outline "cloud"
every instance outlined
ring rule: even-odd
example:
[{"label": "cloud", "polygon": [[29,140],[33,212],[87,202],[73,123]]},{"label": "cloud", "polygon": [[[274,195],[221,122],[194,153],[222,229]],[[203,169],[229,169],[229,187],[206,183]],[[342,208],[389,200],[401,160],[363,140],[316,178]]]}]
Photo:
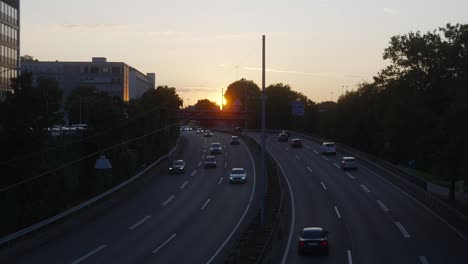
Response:
[{"label": "cloud", "polygon": [[64,28],[69,29],[80,29],[81,27],[80,25],[76,24],[66,24],[62,25]]},{"label": "cloud", "polygon": [[384,13],[392,15],[399,15],[401,12],[399,10],[391,8],[385,8],[383,9]]},{"label": "cloud", "polygon": [[[310,73],[298,71],[290,70],[286,70],[270,69],[268,68],[267,67],[266,72],[279,73],[294,74],[298,75],[317,76],[329,76],[333,75],[332,73],[328,73],[324,72],[320,73]],[[261,68],[247,67],[242,67],[243,70],[255,71],[259,71],[263,70]]]},{"label": "cloud", "polygon": [[126,29],[130,26],[126,25],[108,24],[91,24],[87,25],[71,24],[62,24],[58,26],[66,30],[83,30],[87,29],[102,30],[117,30]]}]

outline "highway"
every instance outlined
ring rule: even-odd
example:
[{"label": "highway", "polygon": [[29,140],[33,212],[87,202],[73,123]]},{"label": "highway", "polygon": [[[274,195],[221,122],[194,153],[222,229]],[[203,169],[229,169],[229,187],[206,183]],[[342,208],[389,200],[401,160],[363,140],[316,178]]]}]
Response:
[{"label": "highway", "polygon": [[[302,138],[304,145],[301,149],[291,148],[288,142],[276,142],[276,134],[268,134],[267,149],[280,165],[289,183],[294,202],[292,208],[291,217],[294,222],[282,263],[366,263],[370,264],[383,263],[442,263],[468,263],[468,243],[454,230],[440,220],[424,207],[377,174],[359,163],[359,169],[345,172],[338,167],[342,155],[330,156],[321,156],[319,144]],[[330,232],[330,256],[297,256],[298,231],[307,226],[321,226]],[[261,136],[257,133],[249,133],[250,136],[259,142]]]},{"label": "highway", "polygon": [[[245,144],[230,146],[230,135],[216,132],[212,138],[206,138],[191,131],[183,133],[187,143],[177,159],[184,159],[187,165],[185,174],[169,175],[166,163],[160,170],[160,175],[155,175],[148,184],[127,200],[100,213],[90,220],[82,223],[76,229],[53,236],[45,243],[31,248],[16,250],[14,255],[5,256],[8,252],[1,253],[0,262],[5,263],[175,263],[202,263],[219,262],[219,258],[229,245],[254,210],[252,201],[256,201],[256,162]],[[217,169],[203,169],[203,157],[209,154],[210,142],[222,142],[223,152],[217,155]],[[249,175],[247,184],[232,185],[228,183],[229,170],[233,167],[244,167]]]}]

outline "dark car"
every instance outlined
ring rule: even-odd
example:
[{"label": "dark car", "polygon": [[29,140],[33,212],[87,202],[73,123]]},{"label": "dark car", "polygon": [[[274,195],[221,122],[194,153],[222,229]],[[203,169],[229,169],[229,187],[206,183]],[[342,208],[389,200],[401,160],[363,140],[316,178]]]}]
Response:
[{"label": "dark car", "polygon": [[205,130],[204,135],[204,137],[212,137],[213,135],[213,133],[209,130]]},{"label": "dark car", "polygon": [[233,136],[232,135],[230,144],[233,145],[239,145],[240,143],[239,138],[237,136]]},{"label": "dark car", "polygon": [[186,165],[184,161],[182,160],[174,160],[171,164],[169,168],[169,173],[171,174],[175,174],[184,173],[185,171],[185,167]]},{"label": "dark car", "polygon": [[216,168],[217,166],[216,158],[213,156],[206,156],[205,159],[204,164],[204,168]]},{"label": "dark car", "polygon": [[210,153],[213,154],[218,154],[222,153],[222,148],[221,143],[212,143],[210,149]]},{"label": "dark car", "polygon": [[300,139],[292,139],[291,142],[291,147],[296,148],[300,148],[302,147],[302,143]]},{"label": "dark car", "polygon": [[328,237],[328,231],[323,230],[323,228],[319,227],[308,227],[303,229],[300,233],[298,244],[298,254],[301,255],[309,253],[322,253],[328,255],[329,248]]},{"label": "dark car", "polygon": [[280,142],[286,142],[288,141],[288,137],[286,133],[280,133],[277,137],[277,141]]}]

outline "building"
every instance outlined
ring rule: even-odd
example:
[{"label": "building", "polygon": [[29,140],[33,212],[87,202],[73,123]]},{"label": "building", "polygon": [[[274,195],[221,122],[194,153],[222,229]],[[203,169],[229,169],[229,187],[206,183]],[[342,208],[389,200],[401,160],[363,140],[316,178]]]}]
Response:
[{"label": "building", "polygon": [[106,58],[100,57],[94,57],[91,62],[23,62],[21,66],[21,72],[31,72],[34,86],[40,78],[50,78],[54,79],[58,82],[59,86],[64,92],[64,101],[73,89],[82,86],[93,86],[99,91],[105,92],[112,96],[120,97],[123,101],[128,102],[129,100],[138,98],[146,91],[150,89],[154,89],[154,84],[150,78],[133,68],[122,62],[108,62]]},{"label": "building", "polygon": [[10,79],[17,77],[19,64],[20,52],[20,0],[0,0],[0,30],[1,34],[0,43],[0,100],[4,100],[6,92],[11,92]]}]

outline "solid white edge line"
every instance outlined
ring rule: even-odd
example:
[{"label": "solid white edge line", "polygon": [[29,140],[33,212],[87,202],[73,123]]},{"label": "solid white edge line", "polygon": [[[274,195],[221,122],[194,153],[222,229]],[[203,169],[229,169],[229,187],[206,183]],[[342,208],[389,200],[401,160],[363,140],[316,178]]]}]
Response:
[{"label": "solid white edge line", "polygon": [[327,188],[323,182],[321,182],[321,184],[325,191],[326,189],[327,191]]},{"label": "solid white edge line", "polygon": [[242,144],[246,149],[249,155],[251,160],[254,173],[254,178],[252,192],[249,201],[245,210],[243,214],[236,225],[232,231],[226,239],[221,245],[211,258],[207,261],[207,264],[209,264],[213,262],[217,256],[222,250],[226,245],[237,230],[241,224],[248,212],[252,203],[254,197],[256,184],[256,172],[255,163],[253,157],[245,143],[241,141]]},{"label": "solid white edge line", "polygon": [[366,193],[370,193],[371,191],[363,184],[360,185],[360,186]]},{"label": "solid white edge line", "polygon": [[312,173],[313,173],[313,170],[309,167],[307,167],[308,170]]},{"label": "solid white edge line", "polygon": [[150,218],[152,216],[147,216],[145,217],[141,220],[134,224],[133,226],[129,227],[129,230],[134,230],[134,229],[142,224]]},{"label": "solid white edge line", "polygon": [[191,173],[191,177],[194,177],[197,172],[197,170],[196,170]]},{"label": "solid white edge line", "polygon": [[108,245],[102,245],[100,246],[94,250],[90,252],[82,257],[72,262],[72,264],[77,264],[81,262],[91,256],[95,254],[105,248]]},{"label": "solid white edge line", "polygon": [[371,173],[375,175],[387,183],[392,186],[406,196],[418,204],[425,209],[435,217],[445,224],[463,239],[463,240],[468,241],[468,237],[459,231],[440,216],[426,206],[410,195],[389,181],[365,166],[361,164],[360,165]]},{"label": "solid white edge line", "polygon": [[427,257],[423,256],[419,256],[419,259],[422,264],[429,264],[429,260],[428,262]]},{"label": "solid white edge line", "polygon": [[183,189],[187,186],[188,182],[189,181],[185,181],[180,187],[180,189]]},{"label": "solid white edge line", "polygon": [[157,252],[161,249],[173,239],[176,237],[176,234],[173,234],[172,236],[161,245],[153,251],[153,254]]},{"label": "solid white edge line", "polygon": [[351,250],[347,250],[348,262],[350,264],[354,263],[352,261],[352,257]]},{"label": "solid white edge line", "polygon": [[283,174],[287,184],[291,199],[291,208],[292,212],[291,217],[291,225],[289,233],[288,240],[285,250],[283,254],[283,258],[281,262],[283,264],[285,264],[289,253],[292,241],[293,232],[295,227],[295,205],[294,196],[291,185],[287,176],[283,168],[271,151],[270,154],[275,161],[279,167],[282,173]]},{"label": "solid white edge line", "polygon": [[201,208],[201,210],[204,210],[209,203],[210,203],[211,199],[208,199]]},{"label": "solid white edge line", "polygon": [[382,202],[383,201],[377,200],[377,203],[379,206],[384,212],[388,212],[389,211],[388,207]]},{"label": "solid white edge line", "polygon": [[340,218],[341,220],[341,215],[336,205],[334,208],[337,216],[339,220]]},{"label": "solid white edge line", "polygon": [[411,237],[407,231],[404,227],[400,222],[397,221],[393,223],[395,223],[395,224],[398,228],[405,238],[409,238]]},{"label": "solid white edge line", "polygon": [[173,194],[172,196],[167,199],[162,205],[163,206],[165,206],[171,202],[175,197]]}]

